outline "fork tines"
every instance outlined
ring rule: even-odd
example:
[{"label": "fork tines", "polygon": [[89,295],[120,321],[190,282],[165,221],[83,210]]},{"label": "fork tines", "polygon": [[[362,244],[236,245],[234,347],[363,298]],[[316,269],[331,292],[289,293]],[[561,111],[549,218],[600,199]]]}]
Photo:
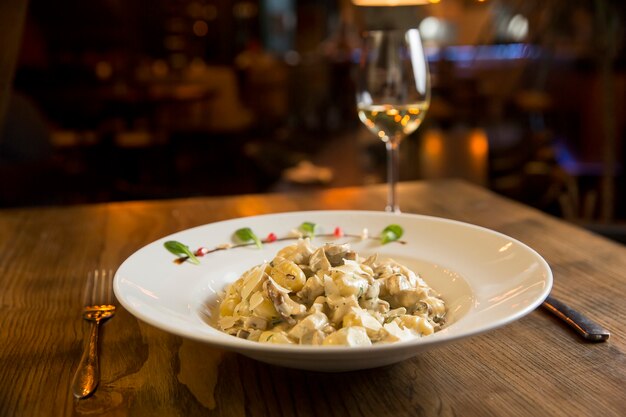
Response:
[{"label": "fork tines", "polygon": [[83,302],[85,306],[104,305],[108,305],[113,304],[113,297],[112,288],[113,274],[112,270],[100,269],[102,270],[95,270],[88,273],[88,278],[85,286]]}]

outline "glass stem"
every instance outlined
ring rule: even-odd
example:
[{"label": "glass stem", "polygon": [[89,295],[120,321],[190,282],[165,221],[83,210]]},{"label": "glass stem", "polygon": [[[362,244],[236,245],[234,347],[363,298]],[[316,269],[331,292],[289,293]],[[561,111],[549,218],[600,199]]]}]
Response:
[{"label": "glass stem", "polygon": [[387,158],[387,173],[388,193],[387,204],[385,211],[389,212],[400,213],[400,209],[398,203],[396,190],[396,186],[399,176],[399,148],[400,142],[399,138],[390,138],[390,140],[386,142]]}]

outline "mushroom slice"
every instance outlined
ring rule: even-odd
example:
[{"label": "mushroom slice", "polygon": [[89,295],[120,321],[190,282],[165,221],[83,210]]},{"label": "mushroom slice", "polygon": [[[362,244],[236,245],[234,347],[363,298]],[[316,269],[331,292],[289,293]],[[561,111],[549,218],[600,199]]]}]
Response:
[{"label": "mushroom slice", "polygon": [[309,262],[309,266],[312,271],[316,273],[319,271],[325,271],[333,267],[327,258],[325,253],[323,247],[319,247],[311,256]]},{"label": "mushroom slice", "polygon": [[304,305],[299,304],[291,299],[288,294],[289,290],[281,287],[271,278],[269,278],[264,284],[264,288],[268,296],[273,303],[276,310],[285,321],[291,325],[293,325],[297,322],[291,316],[305,313],[306,309]]},{"label": "mushroom slice", "polygon": [[236,336],[236,337],[246,339],[250,336],[250,333],[248,331],[241,329],[237,331]]},{"label": "mushroom slice", "polygon": [[377,254],[372,254],[374,255],[371,255],[362,262],[362,264],[366,265],[373,269],[375,267],[378,256]]},{"label": "mushroom slice", "polygon": [[348,244],[336,245],[338,244],[327,244],[322,247],[326,256],[328,260],[332,266],[338,266],[343,264],[345,259],[351,260],[353,261],[357,259],[357,254],[351,250]]},{"label": "mushroom slice", "polygon": [[253,329],[264,330],[267,328],[268,322],[267,320],[261,317],[255,316],[251,316],[245,319],[244,318],[243,324],[244,328],[249,329]]}]

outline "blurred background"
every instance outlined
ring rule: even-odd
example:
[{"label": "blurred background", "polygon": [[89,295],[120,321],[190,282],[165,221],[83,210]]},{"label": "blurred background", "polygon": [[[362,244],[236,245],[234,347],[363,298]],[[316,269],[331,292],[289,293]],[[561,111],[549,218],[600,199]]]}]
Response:
[{"label": "blurred background", "polygon": [[0,10],[0,207],[77,204],[108,201],[269,192],[381,183],[385,182],[385,146],[361,125],[356,115],[353,76],[361,31],[369,29],[419,27],[427,52],[432,78],[432,103],[423,125],[401,145],[401,180],[462,178],[620,241],[626,241],[626,186],[624,173],[626,124],[626,6],[622,0],[432,0],[428,1],[308,0],[56,0],[2,0]]}]

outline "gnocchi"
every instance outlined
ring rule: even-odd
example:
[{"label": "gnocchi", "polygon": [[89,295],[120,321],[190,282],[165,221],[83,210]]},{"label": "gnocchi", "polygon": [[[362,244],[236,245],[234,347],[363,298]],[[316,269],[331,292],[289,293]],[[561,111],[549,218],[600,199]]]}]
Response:
[{"label": "gnocchi", "polygon": [[282,248],[271,262],[258,265],[245,272],[237,281],[227,287],[220,298],[217,323],[219,329],[231,335],[262,343],[277,343],[284,344],[366,346],[378,343],[389,343],[432,334],[444,325],[446,313],[445,302],[419,275],[391,259],[380,259],[375,255],[363,259],[346,244],[340,245],[331,243],[315,248],[308,239],[300,239],[297,243]]}]

